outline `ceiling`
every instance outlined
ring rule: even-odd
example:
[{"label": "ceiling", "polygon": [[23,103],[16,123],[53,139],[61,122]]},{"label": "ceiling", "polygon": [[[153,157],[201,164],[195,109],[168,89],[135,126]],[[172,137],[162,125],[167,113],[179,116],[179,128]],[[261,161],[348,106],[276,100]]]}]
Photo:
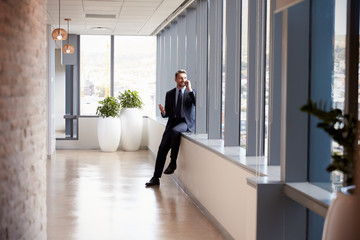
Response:
[{"label": "ceiling", "polygon": [[[90,34],[136,36],[144,36],[155,35],[158,31],[190,5],[195,0],[60,0],[60,26],[67,30],[67,22],[63,19],[68,18],[73,19],[69,23],[69,33],[78,35]],[[48,23],[54,28],[59,27],[59,0],[47,0],[47,7]]]}]

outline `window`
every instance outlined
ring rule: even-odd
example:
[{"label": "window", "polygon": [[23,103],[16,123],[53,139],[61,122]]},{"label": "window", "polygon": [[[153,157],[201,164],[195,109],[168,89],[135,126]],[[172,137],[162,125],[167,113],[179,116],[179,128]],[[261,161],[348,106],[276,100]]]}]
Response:
[{"label": "window", "polygon": [[[320,102],[327,103],[327,107],[338,108],[344,111],[345,93],[345,57],[346,27],[346,1],[340,0],[332,2],[325,1],[321,2],[314,2],[310,5],[312,9],[311,28],[311,86],[310,90],[311,94],[311,99],[316,102]],[[341,147],[334,142],[329,135],[317,126],[319,120],[311,115],[310,120],[309,171],[309,182],[331,191],[331,175],[325,170],[332,160],[331,155],[332,151],[342,151]]]},{"label": "window", "polygon": [[241,96],[241,100],[240,132],[240,146],[246,147],[246,137],[247,105],[247,81],[248,77],[247,74],[248,46],[248,0],[242,0],[242,9],[241,40],[242,45],[241,46],[241,93],[240,91]]},{"label": "window", "polygon": [[144,115],[151,116],[155,116],[156,80],[156,38],[154,37],[115,36],[114,46],[114,95],[118,96],[120,91],[121,92],[128,89],[137,91],[145,104],[143,108]]},{"label": "window", "polygon": [[[114,93],[115,98],[121,92],[127,89],[134,90],[138,92],[144,103],[143,114],[152,116],[155,115],[155,87],[156,57],[156,37],[120,36],[114,37],[114,47],[111,46],[111,42],[112,36],[91,36],[83,35],[80,39],[81,48],[80,59],[80,115],[95,115],[98,104],[97,102]],[[112,49],[114,49],[114,56],[112,60]]]},{"label": "window", "polygon": [[111,36],[80,36],[80,43],[81,48],[80,59],[80,115],[95,115],[98,104],[99,101],[110,95],[110,42]]},{"label": "window", "polygon": [[265,53],[265,101],[265,119],[264,140],[264,155],[266,156],[268,153],[268,142],[269,122],[269,94],[270,82],[269,84],[270,78],[270,27],[270,16],[271,4],[270,0],[267,0],[266,5],[266,33],[265,42],[266,46]]},{"label": "window", "polygon": [[224,139],[225,129],[225,104],[226,98],[225,100],[226,92],[226,44],[226,36],[227,38],[226,27],[227,22],[226,20],[227,16],[226,7],[226,0],[223,0],[223,17],[222,40],[223,44],[222,49],[222,85],[221,89],[222,93],[222,104],[221,123],[221,138]]},{"label": "window", "polygon": [[347,1],[341,0],[335,0],[335,16],[334,51],[334,71],[332,96],[333,100],[333,107],[338,109],[344,110],[345,88],[345,58],[346,36],[346,5]]},{"label": "window", "polygon": [[[343,111],[345,110],[345,63],[346,41],[346,8],[347,1],[341,0],[335,0],[335,9],[334,32],[334,64],[333,77],[332,100],[333,108],[337,108]],[[341,172],[335,171],[331,173],[333,185],[332,188],[337,189],[342,182],[343,177]],[[342,152],[343,150],[339,144],[332,140],[332,152]],[[329,159],[329,163],[333,160]]]}]

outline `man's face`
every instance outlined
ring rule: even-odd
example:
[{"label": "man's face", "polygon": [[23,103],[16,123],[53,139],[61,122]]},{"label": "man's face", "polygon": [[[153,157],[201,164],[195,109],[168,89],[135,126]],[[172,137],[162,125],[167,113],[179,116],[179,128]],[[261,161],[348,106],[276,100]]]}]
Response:
[{"label": "man's face", "polygon": [[178,87],[181,88],[183,88],[185,85],[187,78],[187,74],[185,73],[179,73],[176,78],[175,81],[176,82]]}]

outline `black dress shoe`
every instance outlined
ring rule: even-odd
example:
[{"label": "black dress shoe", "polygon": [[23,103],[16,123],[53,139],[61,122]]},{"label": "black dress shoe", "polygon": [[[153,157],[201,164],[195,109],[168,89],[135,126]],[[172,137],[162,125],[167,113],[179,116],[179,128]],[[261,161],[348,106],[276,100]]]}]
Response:
[{"label": "black dress shoe", "polygon": [[175,172],[173,171],[175,171],[177,167],[176,164],[172,164],[170,163],[166,170],[165,169],[164,174],[171,174]]},{"label": "black dress shoe", "polygon": [[160,185],[160,183],[159,178],[153,177],[152,177],[149,182],[145,183],[146,187],[148,187]]}]

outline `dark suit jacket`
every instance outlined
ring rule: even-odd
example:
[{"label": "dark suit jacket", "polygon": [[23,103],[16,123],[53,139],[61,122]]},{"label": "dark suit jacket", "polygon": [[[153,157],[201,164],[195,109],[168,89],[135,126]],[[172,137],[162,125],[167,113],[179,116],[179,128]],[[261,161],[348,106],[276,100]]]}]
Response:
[{"label": "dark suit jacket", "polygon": [[[196,103],[195,92],[194,88],[193,91],[189,92],[185,89],[183,97],[183,111],[184,115],[188,128],[191,132],[195,132],[195,107]],[[173,127],[174,124],[175,106],[176,87],[166,93],[165,104],[165,114],[161,117],[169,117],[166,127],[165,131]]]}]

